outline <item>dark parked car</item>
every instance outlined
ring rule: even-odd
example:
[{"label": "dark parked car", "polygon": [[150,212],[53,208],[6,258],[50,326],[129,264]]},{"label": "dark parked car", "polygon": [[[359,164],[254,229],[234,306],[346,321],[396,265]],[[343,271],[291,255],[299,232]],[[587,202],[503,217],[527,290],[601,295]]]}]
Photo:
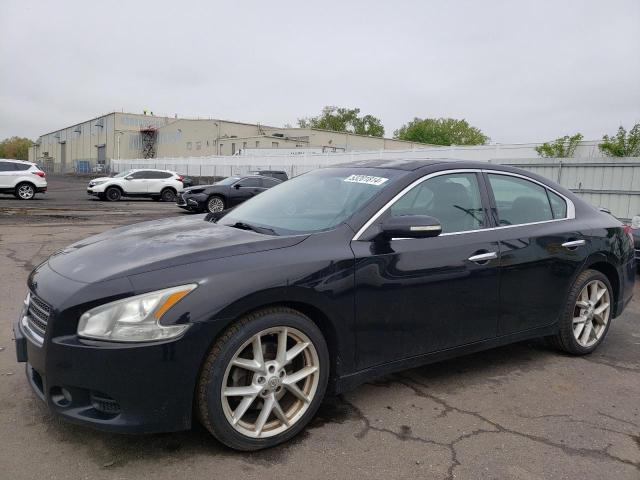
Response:
[{"label": "dark parked car", "polygon": [[634,216],[631,223],[630,228],[631,226],[631,231],[634,241],[634,246],[635,256],[636,262],[638,266],[638,270],[640,273],[640,216]]},{"label": "dark parked car", "polygon": [[268,189],[281,183],[278,179],[256,175],[250,175],[241,177],[232,176],[222,180],[212,185],[197,186],[186,189],[177,196],[177,206],[184,209],[196,212],[220,212],[224,210],[235,206],[263,192]]},{"label": "dark parked car", "polygon": [[446,160],[419,161],[371,161],[315,170],[286,182],[226,212],[201,217],[153,221],[116,229],[80,241],[54,254],[31,273],[22,315],[14,325],[18,361],[26,362],[28,382],[54,413],[74,422],[116,432],[152,432],[188,429],[196,417],[222,443],[239,450],[256,450],[291,439],[311,420],[327,390],[337,394],[383,374],[534,337],[546,337],[559,348],[574,355],[593,353],[632,297],[635,268],[632,239],[618,220],[593,208],[569,191],[544,178],[509,166]]},{"label": "dark parked car", "polygon": [[275,178],[281,181],[285,181],[288,180],[288,176],[286,172],[281,170],[256,170],[254,171],[250,171],[249,174],[260,175]]}]

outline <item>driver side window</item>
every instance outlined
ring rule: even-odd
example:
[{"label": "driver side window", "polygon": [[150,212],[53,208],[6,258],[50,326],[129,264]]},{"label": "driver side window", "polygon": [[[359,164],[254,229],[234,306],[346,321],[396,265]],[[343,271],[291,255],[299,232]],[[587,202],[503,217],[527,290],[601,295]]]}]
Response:
[{"label": "driver side window", "polygon": [[475,173],[453,173],[433,177],[421,183],[413,188],[390,207],[390,216],[411,215],[426,215],[436,218],[442,224],[442,233],[450,233],[482,229],[485,224],[485,214],[483,206],[477,177]]}]

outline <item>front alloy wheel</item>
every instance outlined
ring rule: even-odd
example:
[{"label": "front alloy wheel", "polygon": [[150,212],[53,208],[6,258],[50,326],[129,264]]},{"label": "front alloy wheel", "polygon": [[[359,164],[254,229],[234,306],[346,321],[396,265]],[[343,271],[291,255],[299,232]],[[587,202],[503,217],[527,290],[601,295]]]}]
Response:
[{"label": "front alloy wheel", "polygon": [[213,196],[208,200],[207,205],[207,210],[211,213],[215,213],[224,211],[225,205],[224,201],[221,197],[217,196]]},{"label": "front alloy wheel", "polygon": [[254,450],[270,447],[287,440],[299,432],[309,421],[317,409],[324,394],[328,376],[328,356],[326,344],[318,328],[306,316],[287,308],[271,308],[246,317],[230,327],[215,344],[205,364],[199,383],[199,411],[202,422],[220,441],[233,448],[241,450]]},{"label": "front alloy wheel", "polygon": [[273,436],[286,430],[298,421],[306,411],[318,387],[319,375],[319,362],[316,350],[306,335],[296,329],[289,327],[275,327],[257,333],[237,350],[226,370],[221,394],[224,413],[227,419],[238,432],[253,438],[263,438]]}]

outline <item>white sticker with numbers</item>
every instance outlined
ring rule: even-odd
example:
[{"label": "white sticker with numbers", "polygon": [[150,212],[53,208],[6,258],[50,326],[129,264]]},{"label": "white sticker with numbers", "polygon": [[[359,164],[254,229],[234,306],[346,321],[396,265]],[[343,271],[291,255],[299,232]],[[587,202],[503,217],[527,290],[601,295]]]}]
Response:
[{"label": "white sticker with numbers", "polygon": [[358,183],[373,185],[377,186],[381,185],[387,181],[388,181],[388,178],[366,175],[357,175],[353,174],[355,175],[351,175],[344,180],[345,182]]}]

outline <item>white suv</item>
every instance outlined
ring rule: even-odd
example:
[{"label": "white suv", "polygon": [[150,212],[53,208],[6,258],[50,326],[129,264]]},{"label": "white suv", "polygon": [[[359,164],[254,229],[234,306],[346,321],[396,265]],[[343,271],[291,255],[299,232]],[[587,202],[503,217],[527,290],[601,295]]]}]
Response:
[{"label": "white suv", "polygon": [[45,174],[35,163],[20,160],[6,159],[0,159],[0,193],[9,193],[22,200],[28,200],[33,199],[36,193],[44,193],[47,189],[47,182],[45,179]]},{"label": "white suv", "polygon": [[168,202],[174,202],[177,194],[183,190],[183,177],[172,171],[152,169],[135,169],[122,172],[112,177],[102,177],[91,180],[87,189],[87,193],[109,201],[118,201],[122,197],[149,197],[155,200],[162,200]]}]

